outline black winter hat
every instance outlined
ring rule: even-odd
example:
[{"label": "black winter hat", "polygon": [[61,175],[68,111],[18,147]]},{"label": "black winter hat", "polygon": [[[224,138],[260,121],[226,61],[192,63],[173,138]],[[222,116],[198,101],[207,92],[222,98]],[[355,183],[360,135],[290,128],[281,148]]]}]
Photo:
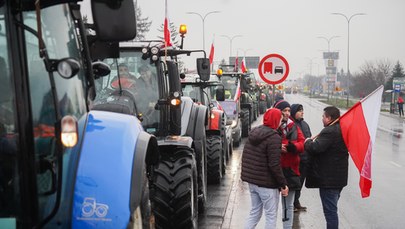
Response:
[{"label": "black winter hat", "polygon": [[298,111],[303,110],[303,106],[300,104],[292,104],[291,107],[291,116],[295,121],[295,115]]},{"label": "black winter hat", "polygon": [[284,100],[281,100],[279,101],[274,104],[274,108],[280,109],[282,112],[285,108],[290,107],[291,107],[289,103],[288,102]]}]

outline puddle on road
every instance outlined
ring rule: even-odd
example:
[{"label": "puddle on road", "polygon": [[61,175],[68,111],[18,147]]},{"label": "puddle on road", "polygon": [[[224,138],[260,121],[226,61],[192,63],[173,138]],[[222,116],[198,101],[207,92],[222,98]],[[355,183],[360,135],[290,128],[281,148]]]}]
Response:
[{"label": "puddle on road", "polygon": [[399,119],[399,120],[395,122],[395,123],[391,125],[392,136],[397,138],[401,138],[404,132],[404,121],[401,119]]}]

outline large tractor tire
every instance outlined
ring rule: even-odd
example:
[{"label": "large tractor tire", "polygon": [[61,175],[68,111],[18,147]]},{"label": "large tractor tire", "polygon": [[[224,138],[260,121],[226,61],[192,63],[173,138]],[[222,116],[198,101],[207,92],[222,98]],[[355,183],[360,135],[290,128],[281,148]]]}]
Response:
[{"label": "large tractor tire", "polygon": [[266,101],[260,101],[259,104],[259,108],[260,114],[264,114],[265,113],[267,109],[266,106],[267,106]]},{"label": "large tractor tire", "polygon": [[253,107],[252,105],[253,113],[253,121],[256,121],[258,116],[259,116],[258,108],[257,103],[253,102],[255,103],[252,103]]},{"label": "large tractor tire", "polygon": [[251,125],[249,111],[248,109],[243,109],[242,112],[241,116],[242,128],[242,137],[247,137],[249,133]]},{"label": "large tractor tire", "polygon": [[214,136],[208,136],[207,139],[207,163],[208,183],[211,184],[219,184],[221,180],[222,176],[222,168],[223,164],[222,159],[222,142],[220,136],[212,135]]},{"label": "large tractor tire", "polygon": [[154,170],[154,194],[152,198],[154,217],[155,215],[156,228],[198,228],[198,191],[197,170],[196,163],[192,149],[184,147],[178,147],[174,152],[163,154],[160,161]]},{"label": "large tractor tire", "polygon": [[[242,130],[240,130],[240,135],[238,135],[237,139],[233,139],[233,146],[235,147],[239,147],[241,143],[242,139],[242,138],[241,134]],[[241,120],[243,119],[239,119],[239,122],[243,121]]]}]

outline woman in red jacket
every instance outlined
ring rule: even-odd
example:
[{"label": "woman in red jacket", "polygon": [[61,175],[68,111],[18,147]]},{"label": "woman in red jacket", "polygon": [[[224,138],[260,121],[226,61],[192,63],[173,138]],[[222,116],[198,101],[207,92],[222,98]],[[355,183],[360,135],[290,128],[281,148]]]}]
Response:
[{"label": "woman in red jacket", "polygon": [[300,164],[300,158],[299,154],[304,153],[304,144],[305,138],[301,130],[290,117],[291,108],[289,103],[284,100],[280,100],[273,106],[281,111],[283,116],[282,123],[279,130],[282,134],[282,143],[281,164],[289,189],[289,194],[284,198],[282,202],[283,212],[283,229],[291,229],[293,225],[293,211],[294,207],[293,205],[295,197],[295,190],[299,190],[301,186],[299,166]]}]

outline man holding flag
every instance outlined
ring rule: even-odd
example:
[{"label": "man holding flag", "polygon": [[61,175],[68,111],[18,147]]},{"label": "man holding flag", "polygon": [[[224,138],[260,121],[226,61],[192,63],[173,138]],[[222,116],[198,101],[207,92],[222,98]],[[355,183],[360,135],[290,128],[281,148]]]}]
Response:
[{"label": "man holding flag", "polygon": [[344,141],[339,121],[340,115],[339,109],[333,106],[329,106],[324,109],[324,113],[322,116],[322,121],[324,125],[324,129],[320,133],[315,140],[308,138],[305,141],[305,149],[308,154],[309,163],[308,164],[307,179],[305,184],[307,188],[319,188],[320,196],[323,208],[324,215],[327,223],[327,229],[337,229],[339,225],[337,206],[341,191],[347,185],[348,177],[348,150]]},{"label": "man holding flag", "polygon": [[309,162],[306,185],[307,188],[319,188],[324,213],[328,229],[333,228],[338,228],[337,203],[339,199],[341,190],[347,185],[348,169],[348,150],[352,159],[360,174],[360,180],[359,184],[362,198],[369,197],[372,185],[371,170],[371,160],[381,106],[381,100],[384,89],[383,84],[374,91],[351,107],[345,114],[340,117],[340,111],[335,107],[328,107],[324,108],[323,121],[325,127],[317,137],[307,138],[304,146],[309,155]]}]

